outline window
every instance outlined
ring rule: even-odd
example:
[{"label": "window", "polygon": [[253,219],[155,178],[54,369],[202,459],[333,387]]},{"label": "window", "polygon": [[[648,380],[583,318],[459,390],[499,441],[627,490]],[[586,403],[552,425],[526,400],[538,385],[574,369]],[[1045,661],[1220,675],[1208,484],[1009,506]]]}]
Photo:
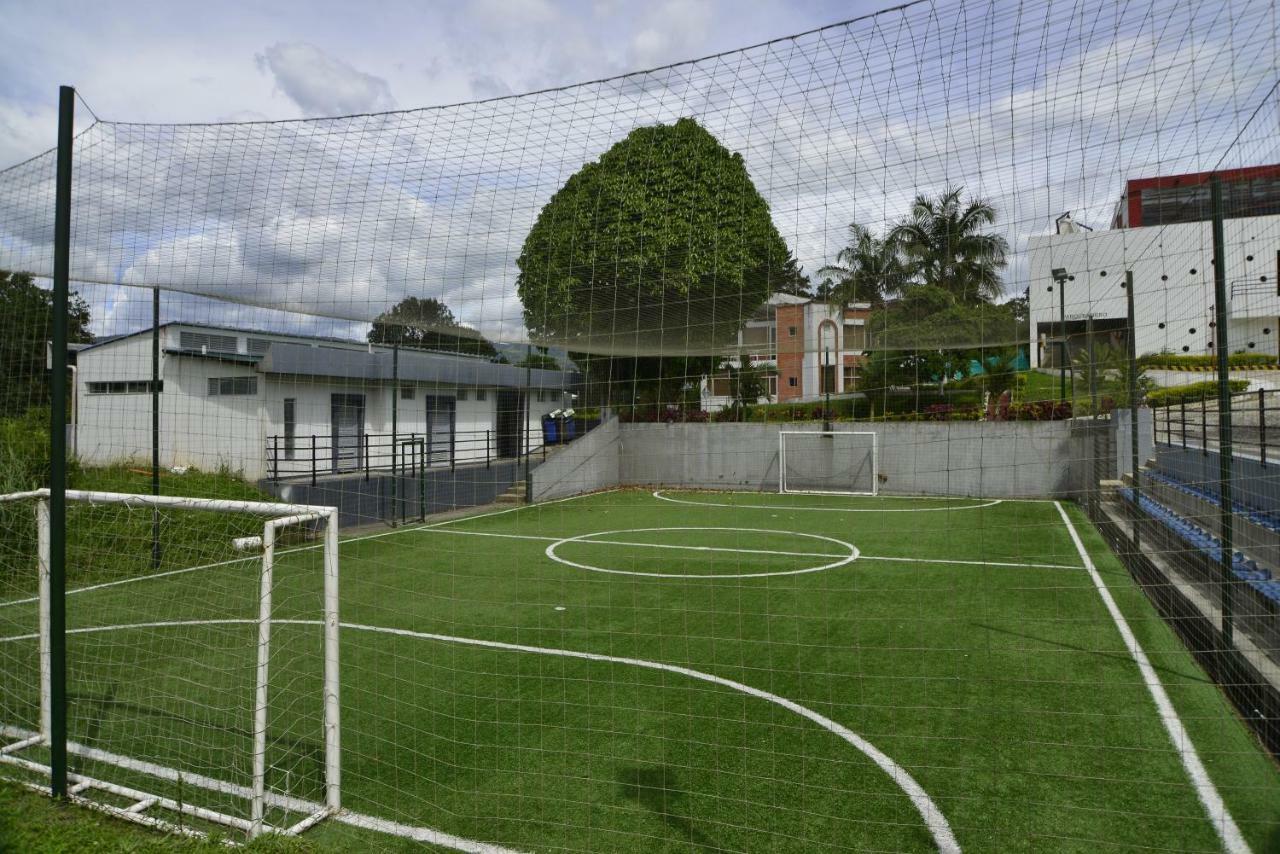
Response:
[{"label": "window", "polygon": [[253,338],[247,338],[247,350],[249,354],[258,355],[262,355],[266,353],[270,346],[271,342],[267,339]]},{"label": "window", "polygon": [[840,390],[836,386],[836,365],[832,364],[829,364],[820,366],[819,377],[819,393],[823,394],[836,393]]},{"label": "window", "polygon": [[797,378],[794,376],[788,376],[788,386],[793,388],[797,386]]},{"label": "window", "polygon": [[285,458],[291,460],[295,458],[296,450],[296,398],[285,398],[283,402],[284,448]]},{"label": "window", "polygon": [[486,400],[486,390],[478,387],[475,391],[475,401],[482,401]]},{"label": "window", "polygon": [[208,396],[251,396],[257,394],[257,376],[240,376],[238,377],[208,377]]},{"label": "window", "polygon": [[866,344],[866,329],[865,325],[858,325],[846,323],[845,328],[845,345],[846,349],[856,351],[864,351],[867,349]]},{"label": "window", "polygon": [[837,392],[836,383],[836,359],[838,359],[836,325],[827,319],[819,326],[819,338],[820,346],[819,393],[825,394]]},{"label": "window", "polygon": [[732,384],[730,376],[726,374],[711,376],[710,391],[712,396],[721,397],[732,397]]},{"label": "window", "polygon": [[[88,394],[136,394],[151,393],[153,389],[153,382],[148,380],[135,380],[133,381],[111,381],[91,382],[87,383]],[[163,392],[163,380],[155,390]]]},{"label": "window", "polygon": [[468,398],[468,390],[464,388],[458,388],[456,391],[456,400],[461,401],[466,401]]},{"label": "window", "polygon": [[775,375],[769,375],[765,377],[768,396],[772,399],[776,399],[778,391],[778,377]]},{"label": "window", "polygon": [[797,333],[797,326],[788,326],[788,337],[796,337]]},{"label": "window", "polygon": [[182,331],[180,335],[180,345],[182,349],[193,350],[206,350],[210,352],[225,353],[237,353],[237,338],[233,335],[222,335]]},{"label": "window", "polygon": [[404,385],[400,387],[400,400],[413,400],[415,397],[415,388],[410,385]]},{"label": "window", "polygon": [[847,364],[843,366],[843,385],[845,391],[850,391],[854,389],[856,385],[857,369],[856,365]]}]

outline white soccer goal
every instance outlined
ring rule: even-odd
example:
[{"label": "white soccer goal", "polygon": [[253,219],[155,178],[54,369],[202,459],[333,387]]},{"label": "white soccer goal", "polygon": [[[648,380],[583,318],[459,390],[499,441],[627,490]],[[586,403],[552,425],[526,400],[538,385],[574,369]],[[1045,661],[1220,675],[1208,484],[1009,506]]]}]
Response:
[{"label": "white soccer goal", "polygon": [[866,431],[797,431],[781,430],[779,434],[779,492],[855,495],[876,495],[878,491],[877,464],[877,433]]},{"label": "white soccer goal", "polygon": [[[68,490],[66,630],[69,794],[75,800],[130,821],[187,835],[232,829],[251,839],[265,832],[298,834],[340,810],[338,520],[336,508],[278,503]],[[52,773],[42,750],[51,743],[53,713],[49,490],[0,495],[0,509],[15,519],[31,504],[32,552],[15,565],[32,567],[38,581],[27,597],[0,603],[0,654],[16,671],[32,640],[38,643],[38,721],[33,721],[35,685],[0,685],[0,766],[23,773],[28,784]],[[287,578],[281,579],[277,543],[286,532],[299,542],[289,552]],[[313,769],[288,754],[305,744]],[[294,635],[273,640],[273,623]],[[307,797],[295,792],[309,776]]]}]

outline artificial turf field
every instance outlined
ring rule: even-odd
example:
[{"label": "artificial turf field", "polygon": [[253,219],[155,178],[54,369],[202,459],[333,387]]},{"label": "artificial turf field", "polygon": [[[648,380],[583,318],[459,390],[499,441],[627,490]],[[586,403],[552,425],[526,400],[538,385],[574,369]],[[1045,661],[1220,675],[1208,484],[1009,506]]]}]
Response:
[{"label": "artificial turf field", "polygon": [[[924,851],[952,840],[966,851],[1221,850],[1223,844],[1164,726],[1148,689],[1054,502],[682,492],[615,491],[343,540],[341,548],[342,797],[348,811],[451,835],[435,842],[479,841],[522,851]],[[79,592],[68,599],[71,737],[86,746],[226,781],[248,784],[259,563],[248,560]],[[1253,851],[1280,850],[1280,774],[1077,509],[1063,504],[1102,580],[1150,661],[1211,781]],[[272,791],[321,801],[320,552],[302,547],[277,553],[268,762]],[[0,605],[0,721],[29,729],[37,719],[35,605]],[[247,802],[77,756],[75,770],[245,816]],[[410,847],[415,842],[329,820],[305,836],[318,847]],[[301,817],[277,808],[267,819],[284,825]]]}]

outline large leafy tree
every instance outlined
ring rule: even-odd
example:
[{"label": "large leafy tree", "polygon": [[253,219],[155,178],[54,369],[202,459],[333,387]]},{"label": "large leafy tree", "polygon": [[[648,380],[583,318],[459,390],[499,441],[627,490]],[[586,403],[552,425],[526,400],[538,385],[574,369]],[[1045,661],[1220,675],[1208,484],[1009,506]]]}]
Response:
[{"label": "large leafy tree", "polygon": [[474,330],[461,324],[446,305],[437,299],[410,297],[404,299],[375,319],[367,336],[370,343],[399,346],[491,357],[498,355],[493,345]]},{"label": "large leafy tree", "polygon": [[[46,360],[48,343],[52,333],[52,292],[38,286],[30,274],[0,270],[0,417],[10,417],[24,413],[29,408],[47,406],[50,399],[50,387]],[[94,340],[90,330],[90,308],[81,297],[73,293],[68,298],[67,337],[69,343],[86,343]]]},{"label": "large leafy tree", "polygon": [[[590,374],[607,372],[611,384],[630,384],[642,398],[636,383],[663,379],[661,394],[670,402],[687,390],[687,381],[710,369],[703,357],[728,344],[742,323],[774,292],[807,291],[807,283],[771,219],[767,203],[754,186],[740,154],[731,152],[695,121],[686,117],[672,124],[638,128],[569,178],[541,210],[518,256],[518,287],[527,326],[534,339],[566,345]],[[661,357],[657,364],[647,365],[637,356]]]},{"label": "large leafy tree", "polygon": [[845,304],[849,302],[868,302],[875,306],[882,306],[888,298],[898,295],[907,281],[908,272],[892,242],[881,239],[868,229],[856,222],[849,225],[849,239],[847,245],[837,254],[836,263],[819,268],[818,275],[824,279],[819,296],[835,304]]},{"label": "large leafy tree", "polygon": [[996,220],[995,207],[985,199],[962,197],[963,187],[945,189],[936,199],[922,194],[914,200],[909,214],[890,231],[888,239],[899,252],[915,282],[939,288],[949,293],[955,301],[969,304],[997,299],[1003,291],[1000,273],[1007,263],[1008,246],[1005,237],[987,230]]}]

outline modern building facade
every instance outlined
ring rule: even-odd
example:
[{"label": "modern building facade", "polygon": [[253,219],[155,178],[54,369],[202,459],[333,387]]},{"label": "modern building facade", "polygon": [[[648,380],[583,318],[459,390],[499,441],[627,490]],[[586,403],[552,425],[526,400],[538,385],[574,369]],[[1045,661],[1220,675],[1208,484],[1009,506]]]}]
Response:
[{"label": "modern building facade", "polygon": [[[469,356],[394,348],[344,341],[171,322],[160,327],[160,461],[164,467],[192,466],[205,470],[226,468],[252,480],[306,475],[316,470],[333,475],[401,461],[403,465],[458,465],[512,457],[541,446],[541,415],[568,406],[568,390],[577,376],[569,372],[518,367]],[[85,347],[77,353],[77,403],[72,446],[85,464],[151,463],[152,330],[148,329]]]},{"label": "modern building facade", "polygon": [[[1030,238],[1029,246],[1030,360],[1037,367],[1059,367],[1064,351],[1068,360],[1085,348],[1090,328],[1096,342],[1118,344],[1127,340],[1126,272],[1134,277],[1136,353],[1213,354],[1217,348],[1212,222],[1207,218],[1208,204],[1173,202],[1163,194],[1170,188],[1185,190],[1197,198],[1208,193],[1207,174],[1129,182],[1111,231],[1074,231]],[[1280,182],[1280,166],[1221,173],[1233,199],[1253,198],[1256,204],[1225,205],[1224,234],[1228,308],[1227,347],[1230,352],[1280,354]]]},{"label": "modern building facade", "polygon": [[[738,333],[737,350],[741,355],[731,362],[736,367],[746,363],[759,368],[765,380],[768,397],[758,402],[801,402],[819,399],[828,393],[841,394],[856,391],[858,369],[868,353],[867,324],[871,309],[870,303],[849,303],[844,306],[833,306],[823,300],[777,293],[764,304]],[[703,408],[713,412],[733,403],[732,381],[729,372],[719,372],[704,380],[702,392]]]}]

